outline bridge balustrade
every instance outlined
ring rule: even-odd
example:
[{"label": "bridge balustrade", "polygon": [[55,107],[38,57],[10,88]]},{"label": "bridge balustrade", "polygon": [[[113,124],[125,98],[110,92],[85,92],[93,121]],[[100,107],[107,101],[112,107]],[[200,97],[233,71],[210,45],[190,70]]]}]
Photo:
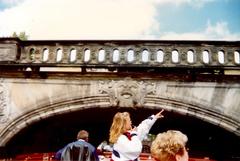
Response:
[{"label": "bridge balustrade", "polygon": [[[195,66],[202,66],[206,65],[210,66],[217,65],[236,66],[240,65],[240,53],[236,48],[234,51],[230,48],[224,49],[218,49],[220,50],[215,52],[208,47],[204,48],[203,51],[200,51],[196,48],[190,46],[185,48],[177,47],[171,49],[167,49],[161,46],[152,48],[145,46],[138,48],[132,47],[134,48],[121,47],[117,48],[97,47],[72,47],[71,49],[67,49],[70,47],[53,47],[51,46],[46,48],[44,47],[39,47],[32,46],[28,47],[24,47],[28,54],[30,59],[26,62],[33,63],[57,63],[90,64],[88,65],[95,64],[111,64],[138,65],[171,66],[178,66],[182,65]],[[50,54],[49,50],[52,51]],[[31,56],[36,55],[38,56]]]},{"label": "bridge balustrade", "polygon": [[168,67],[221,67],[234,68],[240,66],[240,41],[171,41],[131,40],[93,40],[65,41],[61,40],[51,41],[21,41],[17,39],[4,38],[0,38],[0,64],[9,63],[34,65],[53,66],[69,65],[70,66],[110,66],[123,66]]}]

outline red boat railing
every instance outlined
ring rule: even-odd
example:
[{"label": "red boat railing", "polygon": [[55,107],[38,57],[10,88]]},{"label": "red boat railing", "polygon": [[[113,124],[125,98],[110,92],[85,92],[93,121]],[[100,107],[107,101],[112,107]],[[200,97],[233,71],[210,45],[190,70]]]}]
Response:
[{"label": "red boat railing", "polygon": [[[23,154],[17,155],[14,159],[13,157],[12,161],[57,161],[54,158],[55,152],[52,152],[48,153],[37,153]],[[100,161],[109,161],[111,156],[111,152],[103,152],[100,156],[99,155]],[[152,161],[152,159],[150,153],[141,153],[140,158],[141,161]],[[189,158],[189,161],[215,161],[217,160],[213,160],[207,157],[203,157],[205,158]],[[1,161],[1,158],[0,160]]]}]

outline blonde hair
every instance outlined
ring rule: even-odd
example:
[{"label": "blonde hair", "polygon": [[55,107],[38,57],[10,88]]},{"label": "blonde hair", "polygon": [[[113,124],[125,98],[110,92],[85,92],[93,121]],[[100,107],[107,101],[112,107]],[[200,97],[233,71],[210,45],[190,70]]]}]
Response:
[{"label": "blonde hair", "polygon": [[152,143],[151,148],[151,155],[159,161],[176,161],[176,159],[175,157],[177,154],[182,156],[184,153],[186,144],[188,139],[186,135],[179,131],[171,130],[169,130],[169,131],[158,134],[156,138]]},{"label": "blonde hair", "polygon": [[109,142],[113,144],[116,143],[119,136],[126,131],[126,122],[127,118],[130,118],[130,114],[127,112],[118,112],[114,115],[112,124],[110,129],[110,133]]}]

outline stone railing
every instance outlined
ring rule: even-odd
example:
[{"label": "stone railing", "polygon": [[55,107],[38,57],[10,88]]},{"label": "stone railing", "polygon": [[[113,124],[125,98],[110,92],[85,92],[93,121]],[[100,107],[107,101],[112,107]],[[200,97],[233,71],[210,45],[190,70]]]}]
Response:
[{"label": "stone railing", "polygon": [[140,40],[81,40],[69,41],[65,40],[29,41],[20,41],[19,39],[9,38],[0,38],[0,65],[6,64],[25,65],[23,64],[38,66],[88,66],[101,67],[108,66],[117,67],[122,66],[129,67],[133,66],[136,67],[140,66],[145,67],[204,67],[239,68],[240,66],[240,41],[174,41]]}]

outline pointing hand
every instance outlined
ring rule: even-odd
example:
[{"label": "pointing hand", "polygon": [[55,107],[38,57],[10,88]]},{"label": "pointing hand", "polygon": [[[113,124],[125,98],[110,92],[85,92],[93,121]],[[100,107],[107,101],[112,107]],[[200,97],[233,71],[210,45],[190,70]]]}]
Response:
[{"label": "pointing hand", "polygon": [[165,117],[162,115],[162,114],[164,110],[163,108],[162,110],[155,115],[155,116],[157,119]]}]

